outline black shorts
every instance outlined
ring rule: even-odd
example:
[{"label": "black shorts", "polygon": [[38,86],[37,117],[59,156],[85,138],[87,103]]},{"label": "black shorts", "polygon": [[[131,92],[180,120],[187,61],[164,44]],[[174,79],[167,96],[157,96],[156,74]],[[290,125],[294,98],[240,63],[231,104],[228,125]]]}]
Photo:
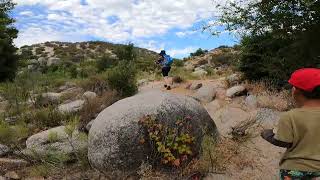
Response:
[{"label": "black shorts", "polygon": [[168,76],[171,69],[171,67],[163,67],[162,69],[162,73],[163,77],[167,77]]}]

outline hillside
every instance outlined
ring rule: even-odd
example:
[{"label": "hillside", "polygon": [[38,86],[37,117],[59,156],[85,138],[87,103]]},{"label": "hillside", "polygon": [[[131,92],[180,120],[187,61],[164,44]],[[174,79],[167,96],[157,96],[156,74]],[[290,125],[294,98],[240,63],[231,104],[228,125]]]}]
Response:
[{"label": "hillside", "polygon": [[[81,64],[90,62],[98,60],[98,59],[106,56],[111,58],[118,59],[117,54],[121,53],[120,51],[125,48],[125,45],[119,44],[114,44],[106,42],[96,41],[92,41],[90,42],[80,42],[76,43],[60,42],[48,42],[39,44],[35,44],[30,46],[25,46],[21,47],[18,51],[21,61],[20,63],[22,67],[27,67],[31,70],[42,69],[38,66],[44,66],[48,67],[58,65],[75,65],[79,66]],[[157,55],[157,53],[143,48],[134,47],[134,52],[136,56],[136,61],[143,65],[153,63],[153,62]]]}]

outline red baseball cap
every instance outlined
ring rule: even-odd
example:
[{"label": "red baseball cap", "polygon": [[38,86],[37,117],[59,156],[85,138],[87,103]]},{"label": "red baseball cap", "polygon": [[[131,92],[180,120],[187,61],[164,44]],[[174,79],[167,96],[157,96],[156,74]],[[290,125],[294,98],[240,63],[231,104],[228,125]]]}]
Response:
[{"label": "red baseball cap", "polygon": [[316,68],[303,68],[305,69],[300,69],[294,72],[291,76],[290,80],[288,81],[291,85],[300,89],[308,92],[312,92],[316,87],[320,86],[320,69]]}]

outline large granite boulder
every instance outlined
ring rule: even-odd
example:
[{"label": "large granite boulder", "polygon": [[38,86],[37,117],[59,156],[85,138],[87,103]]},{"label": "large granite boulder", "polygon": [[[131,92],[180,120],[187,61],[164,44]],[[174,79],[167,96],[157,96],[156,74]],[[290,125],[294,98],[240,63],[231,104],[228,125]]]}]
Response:
[{"label": "large granite boulder", "polygon": [[159,91],[149,91],[119,101],[102,111],[94,121],[89,132],[88,157],[91,165],[95,168],[103,172],[118,170],[132,170],[138,168],[142,162],[147,161],[151,147],[139,143],[141,135],[144,135],[139,124],[139,120],[143,117],[147,115],[153,116],[158,119],[161,123],[169,127],[175,127],[178,119],[184,117],[191,117],[190,123],[194,129],[195,147],[196,153],[201,153],[201,145],[204,134],[210,135],[213,139],[218,136],[216,125],[207,112],[197,101],[192,98],[183,96],[166,93]]}]

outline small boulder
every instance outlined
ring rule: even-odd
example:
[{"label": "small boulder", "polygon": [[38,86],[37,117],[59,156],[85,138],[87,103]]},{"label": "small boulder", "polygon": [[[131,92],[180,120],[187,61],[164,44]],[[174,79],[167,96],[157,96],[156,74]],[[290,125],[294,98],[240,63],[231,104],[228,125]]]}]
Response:
[{"label": "small boulder", "polygon": [[138,80],[137,84],[139,85],[137,86],[142,86],[147,84],[149,81],[150,80],[144,79],[140,79],[142,80]]},{"label": "small boulder", "polygon": [[4,112],[7,108],[9,106],[9,102],[7,101],[0,101],[0,112]]},{"label": "small boulder", "polygon": [[246,88],[243,86],[235,86],[233,87],[228,89],[226,93],[226,95],[229,99],[230,98],[237,96],[245,95],[246,93]]},{"label": "small boulder", "polygon": [[59,65],[61,61],[61,59],[56,57],[50,57],[49,59],[48,57],[47,66],[49,67],[55,65]]},{"label": "small boulder", "polygon": [[194,71],[198,71],[205,70],[201,67],[198,67],[194,69]]},{"label": "small boulder", "polygon": [[258,104],[257,97],[253,95],[250,95],[246,97],[245,102],[246,106],[248,106],[250,108],[257,108]]},{"label": "small boulder", "polygon": [[7,172],[5,175],[6,178],[16,180],[20,179],[20,176],[14,171],[9,171],[11,172]]},{"label": "small boulder", "polygon": [[8,154],[10,150],[10,148],[4,145],[0,144],[0,157],[2,157]]},{"label": "small boulder", "polygon": [[70,103],[60,105],[58,108],[58,110],[62,113],[74,113],[80,111],[83,107],[85,103],[85,101],[83,100],[75,100],[77,101],[68,102]]},{"label": "small boulder", "polygon": [[72,96],[73,94],[73,98],[75,96],[83,93],[83,89],[78,87],[72,87],[70,88],[69,88],[60,92],[63,96],[67,96],[71,94]]},{"label": "small boulder", "polygon": [[213,86],[205,86],[198,89],[198,90],[193,96],[195,99],[201,102],[209,103],[209,102],[213,101],[216,95],[215,87]]},{"label": "small boulder", "polygon": [[201,83],[193,83],[190,88],[191,90],[195,90],[199,89],[204,85]]},{"label": "small boulder", "polygon": [[195,67],[194,65],[190,63],[186,63],[184,66],[184,70],[185,69],[188,71],[194,71]]},{"label": "small boulder", "polygon": [[207,75],[208,73],[208,72],[202,69],[201,69],[197,71],[192,72],[194,73],[191,73],[195,76],[201,77]]},{"label": "small boulder", "polygon": [[30,65],[28,65],[27,68],[29,71],[35,71],[37,68],[37,66],[32,64]]},{"label": "small boulder", "polygon": [[43,57],[39,57],[41,58],[38,58],[38,62],[40,65],[41,66],[46,66],[47,64],[47,59]]},{"label": "small boulder", "polygon": [[20,168],[25,167],[28,165],[28,162],[22,159],[14,159],[4,158],[0,158],[0,168],[1,166],[6,167],[11,167],[12,169],[16,169]]},{"label": "small boulder", "polygon": [[65,90],[76,87],[76,84],[71,82],[66,82],[64,85],[59,87],[59,92],[65,91]]},{"label": "small boulder", "polygon": [[226,79],[227,81],[231,86],[236,85],[240,83],[241,83],[241,82],[243,78],[241,74],[236,73],[234,74],[233,74],[227,77]]},{"label": "small boulder", "polygon": [[41,155],[45,155],[48,152],[53,150],[54,151],[61,152],[65,154],[70,154],[74,153],[79,150],[85,149],[87,146],[87,140],[83,138],[79,132],[79,131],[75,130],[72,135],[72,138],[68,136],[66,132],[66,128],[65,126],[61,126],[59,127],[53,128],[39,133],[32,136],[27,139],[26,143],[26,147],[27,149],[23,151],[27,155],[34,155],[34,153]]},{"label": "small boulder", "polygon": [[39,103],[43,105],[54,104],[58,104],[60,102],[62,95],[61,93],[56,93],[51,92],[47,93],[43,93],[41,96],[40,102]]},{"label": "small boulder", "polygon": [[83,98],[88,101],[93,100],[97,97],[97,94],[94,92],[88,91],[83,94]]}]

